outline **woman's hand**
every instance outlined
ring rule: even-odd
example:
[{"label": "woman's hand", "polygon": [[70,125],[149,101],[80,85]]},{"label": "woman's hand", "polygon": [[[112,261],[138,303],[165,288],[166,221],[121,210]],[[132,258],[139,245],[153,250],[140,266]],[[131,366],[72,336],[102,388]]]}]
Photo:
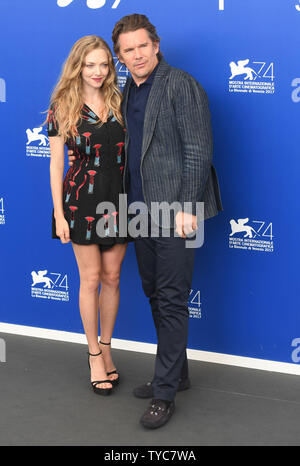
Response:
[{"label": "woman's hand", "polygon": [[57,236],[59,236],[62,243],[68,243],[70,240],[70,231],[68,223],[65,219],[64,217],[59,217],[61,218],[56,219],[56,232]]}]

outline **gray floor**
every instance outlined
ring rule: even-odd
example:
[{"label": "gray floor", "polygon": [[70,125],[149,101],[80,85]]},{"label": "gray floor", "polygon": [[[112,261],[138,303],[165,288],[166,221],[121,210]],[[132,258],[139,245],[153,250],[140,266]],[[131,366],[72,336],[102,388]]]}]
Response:
[{"label": "gray floor", "polygon": [[6,342],[7,363],[0,363],[1,384],[0,389],[0,445],[91,445],[122,446],[263,445],[300,445],[300,377],[193,361],[189,362],[193,388],[176,396],[176,412],[167,425],[155,431],[144,430],[139,424],[139,419],[149,401],[137,399],[132,396],[133,387],[151,378],[154,359],[152,355],[117,350],[113,350],[114,359],[122,374],[122,383],[110,397],[95,396],[90,387],[85,346],[6,334],[0,334]]}]

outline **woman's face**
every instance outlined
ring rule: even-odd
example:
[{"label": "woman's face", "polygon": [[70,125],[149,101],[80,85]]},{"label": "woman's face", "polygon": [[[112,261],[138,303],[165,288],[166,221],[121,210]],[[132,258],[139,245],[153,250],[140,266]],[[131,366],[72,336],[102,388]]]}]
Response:
[{"label": "woman's face", "polygon": [[89,52],[85,58],[81,74],[83,81],[84,86],[91,87],[97,89],[101,88],[105,80],[109,73],[109,66],[108,57],[106,51],[102,49],[98,48]]}]

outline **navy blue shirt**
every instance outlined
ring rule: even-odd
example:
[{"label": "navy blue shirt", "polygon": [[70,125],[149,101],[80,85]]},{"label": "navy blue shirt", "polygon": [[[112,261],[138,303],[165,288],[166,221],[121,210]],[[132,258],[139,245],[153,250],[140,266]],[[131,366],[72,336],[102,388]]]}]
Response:
[{"label": "navy blue shirt", "polygon": [[158,65],[157,65],[151,74],[145,82],[137,86],[133,79],[129,91],[127,110],[127,130],[129,135],[128,158],[129,183],[128,196],[128,204],[136,201],[145,202],[144,199],[142,189],[142,182],[140,170],[141,158],[142,153],[143,133],[144,119],[146,107],[149,95]]}]

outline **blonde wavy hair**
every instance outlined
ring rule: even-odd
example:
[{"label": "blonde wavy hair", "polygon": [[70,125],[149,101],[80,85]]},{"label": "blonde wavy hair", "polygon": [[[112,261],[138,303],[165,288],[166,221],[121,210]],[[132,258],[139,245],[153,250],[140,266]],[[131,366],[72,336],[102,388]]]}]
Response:
[{"label": "blonde wavy hair", "polygon": [[63,66],[59,80],[52,94],[50,102],[50,108],[55,108],[55,118],[58,124],[59,129],[59,133],[65,140],[70,137],[74,138],[77,134],[76,127],[80,118],[81,110],[84,103],[83,101],[82,82],[81,72],[85,63],[85,59],[88,53],[98,48],[102,49],[107,53],[109,69],[109,72],[101,88],[104,97],[105,107],[112,112],[117,121],[123,126],[123,120],[121,112],[121,107],[122,95],[117,84],[117,77],[112,54],[110,49],[106,42],[98,36],[94,35],[89,35],[81,38],[74,44],[68,57]]}]

